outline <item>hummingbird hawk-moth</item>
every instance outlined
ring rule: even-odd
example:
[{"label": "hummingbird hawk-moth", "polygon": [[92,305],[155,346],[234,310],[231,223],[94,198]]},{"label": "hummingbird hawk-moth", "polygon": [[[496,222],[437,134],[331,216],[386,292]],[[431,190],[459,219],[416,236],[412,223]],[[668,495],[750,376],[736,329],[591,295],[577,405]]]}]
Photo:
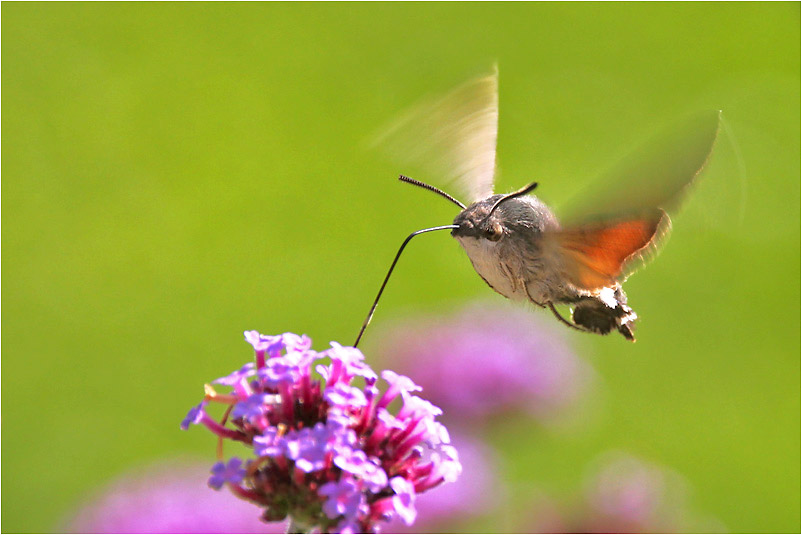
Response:
[{"label": "hummingbird hawk-moth", "polygon": [[[399,179],[435,192],[461,207],[452,224],[418,231],[409,236],[400,249],[358,337],[363,333],[402,249],[415,234],[448,229],[464,249],[475,270],[490,288],[507,298],[549,309],[561,322],[577,330],[601,334],[615,331],[634,342],[633,325],[638,316],[629,305],[622,285],[629,274],[651,257],[667,236],[671,224],[670,213],[676,210],[690,184],[705,166],[718,133],[719,111],[699,114],[644,147],[601,181],[598,193],[588,192],[573,211],[558,219],[550,207],[530,192],[536,188],[537,182],[509,194],[494,194],[498,113],[497,72],[462,85],[442,99],[418,106],[387,130],[378,143],[391,150],[398,159],[427,170],[439,183],[452,184],[471,202],[467,206],[439,188],[402,175]],[[570,320],[563,317],[555,305],[571,306]]]}]

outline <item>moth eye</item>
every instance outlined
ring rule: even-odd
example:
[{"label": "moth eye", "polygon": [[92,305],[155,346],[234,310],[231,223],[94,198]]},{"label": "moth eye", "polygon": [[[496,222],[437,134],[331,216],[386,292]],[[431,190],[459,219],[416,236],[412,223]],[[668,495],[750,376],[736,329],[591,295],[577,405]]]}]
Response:
[{"label": "moth eye", "polygon": [[498,241],[502,236],[502,230],[500,226],[496,225],[491,225],[486,227],[484,231],[484,237],[489,240],[494,241]]}]

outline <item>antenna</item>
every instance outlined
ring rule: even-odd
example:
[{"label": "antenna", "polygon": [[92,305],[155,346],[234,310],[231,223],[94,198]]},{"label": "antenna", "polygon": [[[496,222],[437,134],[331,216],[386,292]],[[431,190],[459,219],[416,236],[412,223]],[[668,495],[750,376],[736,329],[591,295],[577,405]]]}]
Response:
[{"label": "antenna", "polygon": [[[434,231],[458,228],[458,225],[451,224],[419,230],[412,233],[405,239],[398,251],[381,286],[377,295],[353,345],[354,349],[357,347],[367,327],[370,322],[377,307],[380,298],[384,290],[396,264],[398,261],[402,252],[410,240],[417,235]],[[438,192],[436,189],[422,183],[418,183],[426,187]],[[411,179],[407,179],[413,184],[417,182]],[[440,192],[448,198],[450,198],[447,194]],[[401,176],[402,180],[407,177]],[[458,202],[451,198],[454,202]]]},{"label": "antenna", "polygon": [[498,200],[492,207],[485,219],[489,218],[499,205],[504,202],[508,200],[528,193],[535,189],[538,185],[537,181],[530,184],[514,192],[505,195]]},{"label": "antenna", "polygon": [[453,197],[445,192],[435,187],[417,180],[408,177],[404,175],[400,175],[398,180],[415,185],[436,193],[442,196],[457,205],[463,210],[467,207],[464,204],[457,200]]}]

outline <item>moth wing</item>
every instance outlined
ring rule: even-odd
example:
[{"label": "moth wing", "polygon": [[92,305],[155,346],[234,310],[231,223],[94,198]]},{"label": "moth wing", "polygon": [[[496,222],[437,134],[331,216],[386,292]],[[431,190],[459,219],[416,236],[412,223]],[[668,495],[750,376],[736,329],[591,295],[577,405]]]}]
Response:
[{"label": "moth wing", "polygon": [[461,194],[474,201],[486,198],[492,195],[494,177],[496,170],[496,148],[498,124],[498,75],[496,69],[492,74],[472,80],[458,87],[443,97],[419,103],[386,127],[376,138],[373,144],[401,164],[410,167],[400,171],[423,181],[446,185],[454,184]]},{"label": "moth wing", "polygon": [[581,197],[560,211],[563,228],[553,234],[554,241],[563,261],[567,277],[575,286],[589,290],[597,289],[623,280],[636,269],[655,256],[661,245],[667,240],[671,225],[669,214],[676,213],[705,166],[712,152],[719,131],[720,111],[696,114],[662,133],[643,145],[593,184],[585,188]]},{"label": "moth wing", "polygon": [[564,277],[576,287],[590,291],[613,285],[622,280],[653,253],[659,241],[665,237],[670,227],[670,218],[663,210],[655,209],[643,213],[636,217],[615,220],[599,221],[578,226],[566,228],[550,233],[550,237],[555,243],[562,262]]},{"label": "moth wing", "polygon": [[580,194],[560,209],[560,220],[570,225],[583,224],[590,221],[607,220],[620,220],[659,208],[670,214],[677,212],[708,162],[719,132],[721,112],[717,110],[698,113],[667,129],[646,142],[619,163],[590,184],[582,186]]}]

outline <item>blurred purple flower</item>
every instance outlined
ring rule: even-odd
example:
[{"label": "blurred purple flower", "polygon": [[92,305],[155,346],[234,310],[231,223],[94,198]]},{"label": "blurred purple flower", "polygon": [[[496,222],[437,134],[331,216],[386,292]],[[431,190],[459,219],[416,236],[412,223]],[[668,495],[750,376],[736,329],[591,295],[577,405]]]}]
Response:
[{"label": "blurred purple flower", "polygon": [[576,356],[560,332],[543,325],[536,315],[519,307],[491,305],[481,303],[472,306],[455,316],[396,326],[387,336],[381,346],[388,348],[386,356],[394,367],[414,377],[427,393],[428,397],[449,415],[448,421],[453,423],[459,418],[472,427],[479,420],[486,420],[508,410],[522,409],[537,417],[546,417],[576,400],[586,384],[591,368]]},{"label": "blurred purple flower", "polygon": [[[410,379],[385,370],[382,374],[390,389],[380,398],[376,384],[378,377],[369,367],[360,351],[332,343],[332,348],[320,354],[312,350],[310,339],[289,333],[268,337],[251,330],[244,334],[256,353],[256,367],[243,366],[240,370],[213,382],[232,387],[232,393],[220,394],[207,384],[204,402],[190,410],[181,427],[199,423],[220,437],[236,441],[253,448],[255,457],[245,463],[235,457],[215,465],[208,485],[216,489],[225,485],[237,496],[264,508],[262,518],[272,522],[290,516],[295,529],[328,532],[373,532],[396,515],[409,525],[416,519],[416,496],[445,482],[454,482],[462,469],[454,447],[448,444],[448,431],[434,419],[443,411],[411,393],[419,389]],[[229,407],[221,422],[212,419],[205,410],[213,402]],[[396,414],[392,416],[385,407],[400,395],[403,400]],[[316,368],[325,381],[312,378],[311,369]],[[330,365],[315,365],[315,361],[330,358]],[[361,377],[362,387],[351,384],[354,377]]]},{"label": "blurred purple flower", "polygon": [[208,464],[175,460],[161,463],[120,478],[100,491],[95,498],[85,504],[62,526],[55,531],[75,533],[285,533],[287,522],[264,523],[252,514],[252,505],[240,500],[231,500],[228,496],[208,491],[203,484],[209,473]]},{"label": "blurred purple flower", "polygon": [[665,493],[665,477],[661,470],[633,458],[623,457],[614,460],[603,467],[588,485],[587,500],[592,516],[604,521],[623,526],[641,526],[654,525],[659,516],[659,509]]},{"label": "blurred purple flower", "polygon": [[[686,488],[681,478],[672,472],[636,458],[622,454],[608,454],[586,482],[585,493],[578,507],[563,513],[562,519],[547,526],[548,531],[568,533],[647,533],[723,531],[722,527],[713,520],[692,515],[686,504]],[[544,527],[541,521],[535,521],[535,526],[529,526],[529,531],[541,531]]]},{"label": "blurred purple flower", "polygon": [[584,513],[580,515],[578,528],[587,533],[606,533],[611,532],[632,533],[655,532],[678,532],[685,512],[682,505],[684,488],[676,475],[644,461],[621,454],[609,454],[597,471],[590,477],[586,485]]}]

